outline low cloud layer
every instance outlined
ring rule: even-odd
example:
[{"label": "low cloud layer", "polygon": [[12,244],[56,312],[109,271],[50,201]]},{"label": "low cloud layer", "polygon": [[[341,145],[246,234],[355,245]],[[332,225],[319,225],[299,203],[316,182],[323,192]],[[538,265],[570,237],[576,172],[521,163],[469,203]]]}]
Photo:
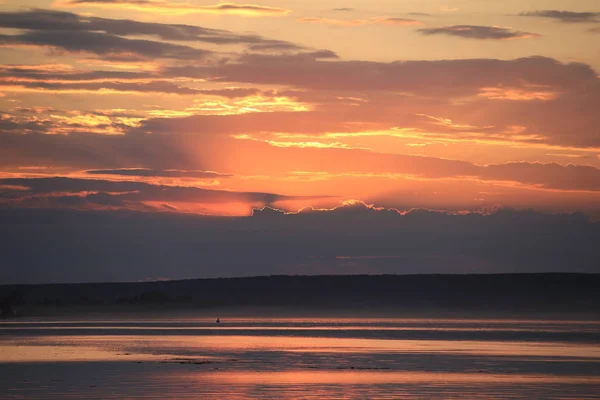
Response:
[{"label": "low cloud layer", "polygon": [[305,210],[296,214],[286,214],[270,208],[255,212],[252,217],[220,219],[164,213],[82,212],[43,210],[14,211],[0,210],[0,250],[3,255],[4,268],[0,269],[0,280],[5,283],[108,281],[135,281],[150,276],[159,276],[171,279],[279,274],[329,274],[547,272],[552,271],[599,272],[600,259],[596,244],[600,238],[600,226],[589,222],[581,215],[548,215],[529,211],[499,210],[495,212],[458,215],[420,210],[405,213],[369,206],[359,202],[351,202],[331,210]]},{"label": "low cloud layer", "polygon": [[177,210],[168,203],[192,203],[198,206],[231,203],[243,203],[249,207],[276,203],[280,201],[292,200],[297,198],[270,193],[240,192],[205,189],[189,186],[173,186],[157,185],[144,182],[103,180],[97,179],[81,179],[61,177],[51,178],[10,178],[0,179],[0,186],[4,188],[0,193],[0,205],[5,207],[30,208],[63,208],[92,209],[106,207],[114,209],[131,209],[136,210],[153,209],[147,203],[159,203],[158,209]]}]

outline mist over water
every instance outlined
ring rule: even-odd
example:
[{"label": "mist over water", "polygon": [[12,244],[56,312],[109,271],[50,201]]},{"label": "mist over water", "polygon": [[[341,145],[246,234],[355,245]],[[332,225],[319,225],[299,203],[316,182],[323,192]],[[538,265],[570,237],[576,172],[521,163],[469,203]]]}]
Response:
[{"label": "mist over water", "polygon": [[78,319],[29,319],[0,323],[0,391],[7,398],[84,398],[89,399],[142,398],[186,399],[197,398],[409,398],[413,399],[448,398],[533,398],[537,399],[596,398],[600,387],[600,321],[507,320],[416,318],[237,318],[224,316],[217,325],[214,318]]}]

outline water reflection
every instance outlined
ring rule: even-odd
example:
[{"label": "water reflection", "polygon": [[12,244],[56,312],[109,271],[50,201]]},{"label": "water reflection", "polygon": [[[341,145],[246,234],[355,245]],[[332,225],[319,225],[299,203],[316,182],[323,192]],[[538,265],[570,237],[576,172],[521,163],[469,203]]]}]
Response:
[{"label": "water reflection", "polygon": [[[600,346],[587,335],[598,337],[600,326],[597,322],[509,321],[382,320],[231,320],[222,322],[223,327],[214,328],[214,319],[183,321],[156,320],[148,321],[23,321],[0,325],[0,393],[7,393],[8,398],[163,398],[175,399],[198,398],[399,398],[593,398],[600,390]],[[388,332],[427,332],[429,327],[447,337],[421,335],[419,339],[403,336],[390,337]],[[540,336],[540,332],[553,334],[562,336]]]}]

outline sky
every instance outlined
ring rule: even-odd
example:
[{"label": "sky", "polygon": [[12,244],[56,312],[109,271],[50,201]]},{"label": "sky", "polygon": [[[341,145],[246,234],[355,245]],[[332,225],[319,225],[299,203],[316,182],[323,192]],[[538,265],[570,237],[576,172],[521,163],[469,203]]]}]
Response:
[{"label": "sky", "polygon": [[[275,0],[233,3],[202,0],[0,0],[0,215],[0,236],[11,266],[0,273],[0,282],[80,281],[250,275],[272,273],[372,273],[567,271],[600,272],[591,239],[600,239],[600,6],[596,0],[399,0]],[[501,226],[522,235],[521,217],[530,222],[538,238],[521,237],[527,248],[506,259]],[[457,252],[453,232],[463,232],[472,244],[484,237],[490,244]],[[279,243],[277,251],[257,244],[250,263],[245,250],[252,237]],[[202,252],[197,241],[214,231],[220,242]],[[116,242],[128,223],[147,227]],[[177,262],[169,268],[153,249],[165,249]],[[426,226],[430,241],[408,234]],[[540,240],[539,232],[548,232],[564,240]],[[345,228],[323,238],[332,223]],[[102,254],[92,266],[86,266],[91,254]],[[112,224],[93,223],[98,214]],[[88,235],[96,248],[78,238]],[[388,234],[365,236],[363,230]],[[101,253],[118,247],[120,254]],[[141,252],[145,261],[131,262]],[[397,247],[398,234],[407,242]],[[238,260],[230,251],[246,254]],[[43,273],[44,264],[56,266]]]}]

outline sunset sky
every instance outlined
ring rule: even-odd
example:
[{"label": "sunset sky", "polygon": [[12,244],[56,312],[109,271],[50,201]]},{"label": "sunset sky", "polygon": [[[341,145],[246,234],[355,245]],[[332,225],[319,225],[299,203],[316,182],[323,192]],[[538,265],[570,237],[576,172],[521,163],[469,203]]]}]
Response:
[{"label": "sunset sky", "polygon": [[[146,213],[231,216],[250,216],[255,207],[302,214],[349,209],[405,215],[422,209],[461,217],[470,214],[489,215],[499,209],[532,210],[546,215],[577,212],[596,220],[600,217],[600,4],[595,0],[302,0],[270,0],[241,3],[195,0],[0,0],[0,205],[3,215],[28,216],[27,210],[140,211]],[[364,257],[381,256],[372,248]]]}]

